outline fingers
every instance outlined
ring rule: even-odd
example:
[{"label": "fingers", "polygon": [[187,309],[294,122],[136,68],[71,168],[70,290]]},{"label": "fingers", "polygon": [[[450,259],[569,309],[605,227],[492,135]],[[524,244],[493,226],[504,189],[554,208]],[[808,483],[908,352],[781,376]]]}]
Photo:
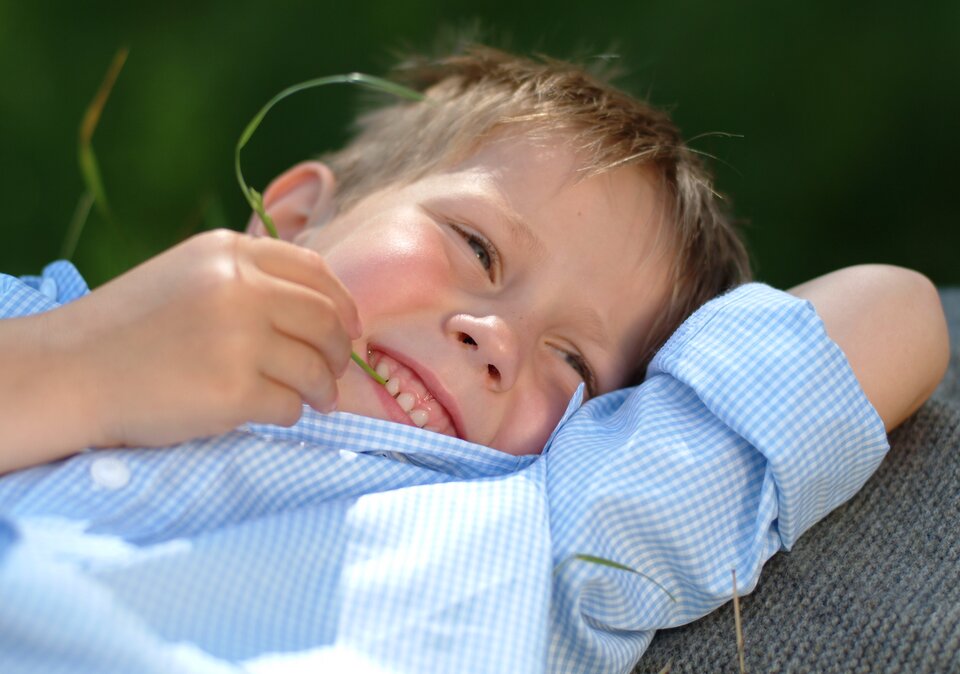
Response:
[{"label": "fingers", "polygon": [[335,377],[342,376],[348,365],[352,348],[351,340],[344,325],[337,309],[329,298],[300,286],[277,279],[274,284],[282,287],[271,297],[270,316],[274,330],[312,347],[320,354]]},{"label": "fingers", "polygon": [[291,426],[298,421],[302,413],[302,402],[300,394],[293,389],[278,382],[265,377],[261,381],[260,388],[252,410],[246,415],[246,419],[255,423],[274,424],[284,426]]},{"label": "fingers", "polygon": [[334,410],[337,399],[336,377],[327,362],[316,349],[295,339],[278,335],[263,355],[260,364],[260,372],[266,378],[292,391],[297,397],[319,411],[328,412]]},{"label": "fingers", "polygon": [[353,338],[358,338],[362,330],[356,305],[345,286],[330,270],[321,256],[312,250],[281,241],[260,238],[247,240],[251,246],[253,259],[258,268],[267,274],[310,289],[328,298],[332,303],[340,317],[345,330]]}]

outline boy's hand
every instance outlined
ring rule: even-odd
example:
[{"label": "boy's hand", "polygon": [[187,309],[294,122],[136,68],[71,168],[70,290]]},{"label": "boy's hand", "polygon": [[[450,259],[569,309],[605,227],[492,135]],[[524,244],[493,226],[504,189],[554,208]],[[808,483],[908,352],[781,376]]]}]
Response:
[{"label": "boy's hand", "polygon": [[351,342],[361,331],[357,310],[349,294],[316,252],[284,242],[222,230],[198,235],[121,276],[83,298],[49,314],[48,334],[58,335],[62,366],[73,370],[77,381],[89,382],[89,388],[74,392],[91,418],[91,445],[159,445],[222,432],[249,421],[290,425],[300,417],[303,400],[322,412],[333,408],[337,398],[336,379],[343,374],[350,360]]}]

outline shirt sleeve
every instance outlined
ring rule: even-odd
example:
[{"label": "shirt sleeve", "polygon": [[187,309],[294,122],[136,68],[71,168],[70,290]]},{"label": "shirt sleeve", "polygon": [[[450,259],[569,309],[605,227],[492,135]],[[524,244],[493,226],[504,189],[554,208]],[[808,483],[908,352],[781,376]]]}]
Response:
[{"label": "shirt sleeve", "polygon": [[41,275],[16,277],[0,273],[0,318],[10,318],[46,311],[81,297],[90,292],[87,284],[74,265],[67,261],[61,259],[46,266]]},{"label": "shirt sleeve", "polygon": [[[811,304],[760,284],[748,284],[703,306],[681,327],[655,357],[641,386],[592,400],[559,431],[547,454],[547,479],[556,565],[550,667],[566,671],[589,671],[602,662],[607,671],[630,671],[657,629],[684,624],[708,613],[732,598],[732,573],[735,569],[740,594],[753,590],[765,561],[781,548],[789,549],[803,532],[855,493],[878,466],[888,448],[883,423],[866,398],[841,350],[830,340]],[[633,572],[577,560],[576,554],[598,556],[629,567]]]}]

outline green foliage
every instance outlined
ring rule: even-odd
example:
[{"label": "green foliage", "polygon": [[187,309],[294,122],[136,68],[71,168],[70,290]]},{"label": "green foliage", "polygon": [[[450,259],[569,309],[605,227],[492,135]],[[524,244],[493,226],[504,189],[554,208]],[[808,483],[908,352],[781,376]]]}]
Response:
[{"label": "green foliage", "polygon": [[[131,45],[131,56],[96,130],[97,159],[115,229],[95,207],[72,259],[95,286],[209,223],[241,228],[249,214],[248,201],[237,198],[229,157],[252,111],[283,82],[303,81],[319,72],[384,72],[400,47],[422,52],[434,42],[439,27],[474,17],[509,39],[511,49],[559,56],[619,53],[622,87],[669,109],[687,138],[719,131],[743,135],[735,140],[706,135],[693,148],[719,157],[713,164],[719,187],[742,222],[761,279],[785,287],[835,267],[862,262],[884,262],[918,268],[939,284],[960,284],[960,230],[954,221],[952,157],[960,153],[960,4],[941,0],[911,12],[895,0],[877,0],[868,4],[804,3],[775,8],[753,1],[656,3],[609,0],[602,6],[561,0],[546,14],[536,4],[423,0],[403,4],[382,0],[359,3],[264,3],[253,0],[207,0],[198,3],[141,5],[95,0],[88,3],[0,3],[0,195],[8,224],[0,251],[0,272],[32,274],[56,256],[83,185],[76,167],[76,126],[118,44]],[[356,109],[354,92],[342,88],[275,111],[243,154],[250,184],[260,185],[292,164],[343,144]],[[203,216],[209,203],[219,203],[217,218]]]},{"label": "green foliage", "polygon": [[79,199],[61,248],[61,257],[65,259],[72,258],[92,205],[96,203],[103,217],[109,219],[110,211],[97,159],[92,146],[92,138],[104,107],[128,55],[127,48],[121,48],[117,52],[94,98],[88,107],[79,128],[78,139],[78,162],[86,189]]}]

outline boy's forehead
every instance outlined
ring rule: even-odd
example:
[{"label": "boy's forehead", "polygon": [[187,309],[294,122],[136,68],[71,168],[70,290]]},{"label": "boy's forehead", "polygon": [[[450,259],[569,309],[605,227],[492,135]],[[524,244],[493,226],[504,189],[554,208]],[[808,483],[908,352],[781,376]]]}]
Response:
[{"label": "boy's forehead", "polygon": [[568,136],[553,134],[546,136],[535,136],[512,133],[497,135],[476,146],[470,154],[453,167],[454,171],[477,170],[487,172],[501,180],[522,190],[532,187],[551,187],[558,190],[574,186],[583,175],[581,169],[584,163],[571,148]]},{"label": "boy's forehead", "polygon": [[641,264],[653,249],[664,248],[667,218],[663,195],[653,170],[643,166],[626,166],[598,173],[589,173],[583,155],[573,149],[569,137],[561,134],[533,138],[515,134],[503,135],[483,144],[467,158],[451,168],[450,174],[459,178],[466,194],[478,192],[493,200],[514,221],[525,223],[537,235],[549,237],[555,235],[569,236],[579,229],[593,242],[599,234],[605,239],[618,239],[621,243],[640,256],[636,261]]}]

